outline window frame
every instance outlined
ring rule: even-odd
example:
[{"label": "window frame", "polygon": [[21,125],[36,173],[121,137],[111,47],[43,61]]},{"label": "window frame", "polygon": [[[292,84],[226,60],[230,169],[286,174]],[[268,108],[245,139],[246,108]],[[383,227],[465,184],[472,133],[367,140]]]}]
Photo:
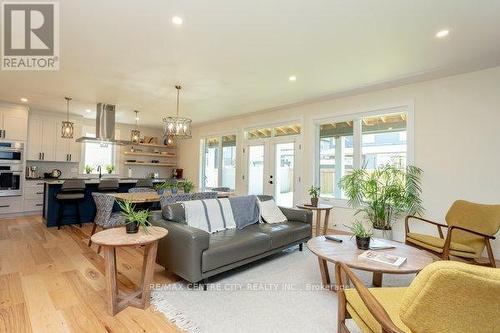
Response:
[{"label": "window frame", "polygon": [[233,131],[229,132],[219,133],[211,135],[207,135],[200,137],[200,165],[199,180],[200,188],[204,189],[207,188],[204,181],[205,175],[205,160],[206,140],[210,138],[217,138],[219,142],[218,145],[218,149],[219,151],[217,164],[218,168],[218,178],[217,187],[222,187],[223,160],[223,146],[222,137],[226,136],[230,136],[234,135],[236,140],[235,147],[235,178],[234,180],[235,188],[231,190],[236,190],[237,184],[238,150],[238,133]]},{"label": "window frame", "polygon": [[[347,113],[332,117],[326,117],[313,119],[314,129],[314,149],[313,168],[314,172],[313,177],[313,184],[318,187],[320,183],[320,125],[327,123],[344,122],[349,121],[353,121],[353,168],[357,169],[361,168],[362,158],[362,119],[366,117],[371,117],[396,113],[406,113],[407,153],[407,165],[413,165],[414,161],[414,102],[408,102],[402,104],[383,106],[372,108],[368,111],[353,110],[353,112]],[[320,201],[337,206],[335,207],[349,208],[347,199],[323,197],[320,196]]]},{"label": "window frame", "polygon": [[[84,142],[81,147],[81,157],[79,165],[79,169],[78,174],[82,176],[95,175],[99,175],[95,168],[92,173],[88,174],[85,173],[86,157],[86,148],[87,142]],[[118,149],[119,149],[116,144],[109,144],[112,145],[112,154],[111,158],[112,162],[115,167],[115,169],[111,175],[120,175],[120,163]],[[82,126],[82,135],[87,136],[90,134],[95,137],[95,128],[91,126]],[[101,168],[102,168],[101,172],[103,175],[107,173],[106,169],[106,165],[102,165]],[[120,131],[117,129],[115,129],[115,137],[119,137]]]}]

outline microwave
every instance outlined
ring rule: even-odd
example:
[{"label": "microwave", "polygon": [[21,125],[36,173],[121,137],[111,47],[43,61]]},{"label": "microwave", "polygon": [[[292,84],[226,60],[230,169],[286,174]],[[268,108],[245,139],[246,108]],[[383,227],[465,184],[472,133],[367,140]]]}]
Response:
[{"label": "microwave", "polygon": [[0,164],[12,164],[23,163],[23,158],[24,144],[17,142],[0,142]]}]

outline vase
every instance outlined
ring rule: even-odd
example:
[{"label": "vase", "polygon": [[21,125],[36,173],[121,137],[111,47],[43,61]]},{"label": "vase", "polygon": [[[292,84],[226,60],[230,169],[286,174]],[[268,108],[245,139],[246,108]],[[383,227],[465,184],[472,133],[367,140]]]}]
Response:
[{"label": "vase", "polygon": [[139,228],[139,224],[136,222],[130,222],[126,224],[126,232],[127,234],[131,234],[138,233]]},{"label": "vase", "polygon": [[370,237],[362,237],[356,236],[356,242],[357,248],[363,250],[367,250],[369,249],[370,241]]},{"label": "vase", "polygon": [[371,235],[375,238],[379,238],[381,239],[392,240],[393,238],[392,229],[381,229],[373,228],[372,231],[373,235]]},{"label": "vase", "polygon": [[317,207],[318,205],[318,198],[311,198],[311,204],[313,207]]}]

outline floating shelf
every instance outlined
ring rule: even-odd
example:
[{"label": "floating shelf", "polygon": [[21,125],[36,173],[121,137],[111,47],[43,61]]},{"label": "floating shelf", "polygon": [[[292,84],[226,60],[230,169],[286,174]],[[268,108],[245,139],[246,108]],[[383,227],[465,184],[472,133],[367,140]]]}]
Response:
[{"label": "floating shelf", "polygon": [[143,162],[145,163],[139,162],[124,162],[125,165],[129,165],[148,166],[157,166],[170,167],[174,167],[177,165],[174,163],[159,163]]},{"label": "floating shelf", "polygon": [[150,144],[144,143],[140,143],[138,144],[131,144],[131,146],[141,146],[155,148],[163,148],[174,149],[177,147],[173,145],[168,146],[170,145],[156,144]]},{"label": "floating shelf", "polygon": [[174,153],[161,154],[157,153],[145,152],[133,152],[128,151],[124,152],[125,155],[142,156],[151,156],[156,157],[171,158],[176,157],[176,154]]}]

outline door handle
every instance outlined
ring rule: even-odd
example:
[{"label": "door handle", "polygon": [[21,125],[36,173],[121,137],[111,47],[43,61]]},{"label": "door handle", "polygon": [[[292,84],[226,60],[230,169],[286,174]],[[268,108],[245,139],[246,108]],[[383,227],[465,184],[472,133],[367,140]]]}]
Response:
[{"label": "door handle", "polygon": [[0,208],[6,208],[10,207],[10,205],[0,205]]},{"label": "door handle", "polygon": [[270,179],[269,184],[273,184],[273,181],[271,180]]},{"label": "door handle", "polygon": [[44,161],[44,151],[42,154],[42,158]]},{"label": "door handle", "polygon": [[69,154],[69,161],[72,161],[72,154]]},{"label": "door handle", "polygon": [[39,152],[39,160],[43,159],[41,157],[41,152]]}]

